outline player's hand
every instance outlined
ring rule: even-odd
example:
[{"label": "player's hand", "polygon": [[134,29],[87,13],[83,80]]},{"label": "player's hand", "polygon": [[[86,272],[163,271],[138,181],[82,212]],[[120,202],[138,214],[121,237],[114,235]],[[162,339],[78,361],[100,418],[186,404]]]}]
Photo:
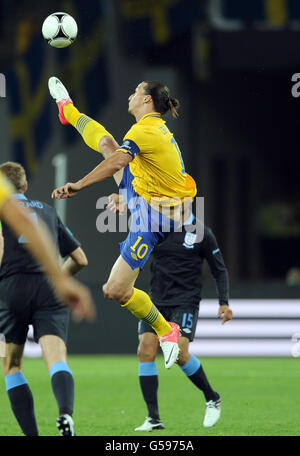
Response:
[{"label": "player's hand", "polygon": [[115,213],[116,213],[118,210],[121,215],[124,214],[125,211],[127,206],[126,202],[123,196],[120,194],[112,193],[114,194],[109,195],[108,200],[109,198],[109,202],[107,206],[108,209]]},{"label": "player's hand", "polygon": [[232,319],[233,315],[233,313],[231,309],[226,305],[223,305],[219,307],[218,316],[219,319],[223,314],[222,324],[223,324],[228,321]]},{"label": "player's hand", "polygon": [[53,279],[52,280],[53,285],[58,295],[70,308],[73,314],[77,320],[85,319],[89,321],[93,321],[95,319],[96,315],[95,305],[89,290],[85,286],[81,284],[76,280],[62,273],[61,277]]},{"label": "player's hand", "polygon": [[57,199],[63,199],[70,198],[76,196],[78,192],[82,189],[81,185],[78,181],[77,183],[68,183],[54,190],[51,195],[52,199],[56,198]]}]

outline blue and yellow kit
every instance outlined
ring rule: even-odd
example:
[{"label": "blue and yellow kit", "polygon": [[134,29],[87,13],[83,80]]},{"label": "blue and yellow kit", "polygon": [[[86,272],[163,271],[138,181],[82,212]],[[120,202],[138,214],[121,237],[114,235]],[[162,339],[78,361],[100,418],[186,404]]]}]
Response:
[{"label": "blue and yellow kit", "polygon": [[136,193],[141,196],[150,203],[151,199],[168,200],[171,198],[179,198],[182,200],[186,197],[195,197],[197,191],[195,182],[192,177],[186,173],[180,150],[172,134],[159,113],[154,112],[144,116],[135,124],[131,128],[125,136],[120,149],[131,154],[134,158],[129,165],[129,170],[133,177],[132,185]]},{"label": "blue and yellow kit", "polygon": [[168,224],[169,230],[174,229],[174,222],[157,211],[158,206],[167,206],[171,207],[183,203],[185,198],[195,198],[197,191],[195,181],[186,173],[180,150],[173,136],[159,113],[155,112],[144,115],[136,124],[134,124],[125,136],[119,150],[132,154],[133,159],[124,169],[123,178],[119,187],[127,202],[134,220],[134,229],[132,225],[127,239],[121,245],[121,255],[130,266],[134,269],[138,267],[142,269],[155,245],[165,238],[164,224]]}]

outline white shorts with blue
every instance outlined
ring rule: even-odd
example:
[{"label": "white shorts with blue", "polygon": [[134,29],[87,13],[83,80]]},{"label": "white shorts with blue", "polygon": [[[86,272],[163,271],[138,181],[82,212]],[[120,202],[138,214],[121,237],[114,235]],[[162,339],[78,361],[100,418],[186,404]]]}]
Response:
[{"label": "white shorts with blue", "polygon": [[131,173],[128,164],[124,169],[122,181],[119,186],[120,193],[122,194],[126,201],[131,214],[131,224],[129,233],[125,241],[120,243],[120,252],[123,259],[129,264],[132,269],[138,268],[142,269],[147,261],[155,245],[163,240],[169,232],[174,230],[174,221],[171,219],[154,210],[145,199],[136,193],[132,185],[134,177]]}]

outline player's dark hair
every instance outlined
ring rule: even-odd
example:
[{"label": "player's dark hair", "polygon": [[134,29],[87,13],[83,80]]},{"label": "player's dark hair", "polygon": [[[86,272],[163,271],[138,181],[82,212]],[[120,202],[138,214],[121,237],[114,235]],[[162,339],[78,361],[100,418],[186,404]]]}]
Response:
[{"label": "player's dark hair", "polygon": [[24,191],[24,187],[27,181],[26,174],[24,169],[22,165],[18,163],[10,161],[9,161],[0,165],[0,169],[13,184],[18,192],[22,192]]},{"label": "player's dark hair", "polygon": [[168,87],[161,83],[156,81],[145,81],[146,85],[144,89],[146,95],[151,95],[155,109],[158,112],[163,115],[170,111],[173,117],[178,117],[178,113],[177,111],[179,107],[179,102],[177,99],[170,97],[170,95]]}]

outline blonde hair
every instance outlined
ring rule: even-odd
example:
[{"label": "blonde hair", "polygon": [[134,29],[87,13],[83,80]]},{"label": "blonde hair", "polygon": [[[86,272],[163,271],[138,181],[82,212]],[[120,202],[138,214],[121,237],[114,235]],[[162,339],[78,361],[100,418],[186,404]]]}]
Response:
[{"label": "blonde hair", "polygon": [[27,182],[27,179],[25,170],[22,165],[16,162],[9,161],[0,165],[0,169],[13,184],[18,192],[24,192],[24,188]]}]

